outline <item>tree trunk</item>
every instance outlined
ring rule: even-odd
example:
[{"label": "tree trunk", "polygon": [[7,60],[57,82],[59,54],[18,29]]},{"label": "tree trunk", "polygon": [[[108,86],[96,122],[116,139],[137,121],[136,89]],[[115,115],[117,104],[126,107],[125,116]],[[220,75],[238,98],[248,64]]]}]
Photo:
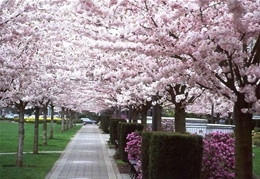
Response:
[{"label": "tree trunk", "polygon": [[49,139],[53,139],[54,137],[53,138],[53,134],[54,128],[53,130],[54,120],[54,106],[55,105],[51,104],[51,115],[50,128],[50,134]]},{"label": "tree trunk", "polygon": [[147,128],[147,112],[152,106],[152,101],[146,101],[143,105],[142,103],[141,118],[141,123],[143,124],[144,128],[145,131]]},{"label": "tree trunk", "polygon": [[65,130],[65,116],[64,118],[65,109],[66,108],[62,107],[61,116],[61,128],[62,134]]},{"label": "tree trunk", "polygon": [[35,116],[34,131],[34,137],[33,150],[33,154],[38,154],[38,147],[39,139],[38,141],[39,135],[39,113],[40,109],[37,105],[35,108]]},{"label": "tree trunk", "polygon": [[69,112],[70,118],[70,119],[69,122],[70,120],[69,126],[70,130],[73,126],[73,111],[71,109]]},{"label": "tree trunk", "polygon": [[[79,116],[78,112],[75,112],[75,113],[74,117],[75,115],[74,120],[74,124],[75,126],[78,120],[79,120]],[[99,122],[99,117],[98,120]]]},{"label": "tree trunk", "polygon": [[145,131],[147,128],[147,111],[146,110],[142,110],[141,117],[141,123],[143,124],[144,128]]},{"label": "tree trunk", "polygon": [[228,116],[226,124],[232,125],[232,121],[231,116],[232,118],[232,113],[228,113]]},{"label": "tree trunk", "polygon": [[44,105],[43,108],[43,145],[47,145],[47,105]]},{"label": "tree trunk", "polygon": [[69,114],[69,110],[67,108],[66,113],[66,130],[70,129],[69,128],[69,122],[70,118]]},{"label": "tree trunk", "polygon": [[214,121],[214,103],[212,103],[211,108],[211,120],[210,120],[212,124],[216,123]]},{"label": "tree trunk", "polygon": [[216,119],[215,124],[219,124],[220,122],[220,113],[217,113],[216,115]]},{"label": "tree trunk", "polygon": [[186,119],[185,110],[185,106],[184,108],[183,104],[179,103],[176,103],[175,106],[175,132],[184,133],[186,132],[186,124],[185,117]]},{"label": "tree trunk", "polygon": [[137,123],[138,121],[138,110],[134,109],[132,111],[132,119],[133,123]]},{"label": "tree trunk", "polygon": [[157,104],[153,106],[153,110],[152,121],[152,131],[160,131],[161,129],[161,121],[162,111],[162,107],[158,104]]},{"label": "tree trunk", "polygon": [[252,118],[252,114],[246,113],[242,113],[241,109],[250,107],[248,103],[245,101],[245,97],[242,93],[238,98],[234,108],[235,118],[236,123],[235,128],[235,161],[236,159],[235,166],[235,179],[252,179],[253,177],[253,173],[252,154],[252,137],[251,130]]},{"label": "tree trunk", "polygon": [[20,103],[15,106],[19,109],[19,132],[18,143],[18,147],[16,161],[16,167],[22,167],[23,157],[24,140],[24,111],[26,104],[25,102],[24,104],[24,102],[20,100]]},{"label": "tree trunk", "polygon": [[129,123],[133,122],[132,121],[133,109],[131,104],[129,107],[129,111],[128,115]]}]

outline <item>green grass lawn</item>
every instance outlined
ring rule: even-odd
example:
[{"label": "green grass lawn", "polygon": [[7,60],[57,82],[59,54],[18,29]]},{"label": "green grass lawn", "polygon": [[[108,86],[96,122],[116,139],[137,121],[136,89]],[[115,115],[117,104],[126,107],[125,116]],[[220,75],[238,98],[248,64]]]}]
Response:
[{"label": "green grass lawn", "polygon": [[[19,168],[15,166],[16,154],[10,154],[0,155],[0,179],[44,179],[45,177],[59,157],[61,153],[41,153],[36,155],[29,153],[23,155],[23,167]],[[42,123],[39,126],[39,151],[63,151],[66,146],[75,133],[81,128],[81,125],[74,126],[73,128],[61,134],[61,126],[54,123],[54,139],[48,139],[48,145],[43,147],[42,142]],[[6,122],[0,122],[0,153],[4,153],[17,152],[18,136],[18,123]],[[32,152],[33,148],[33,142],[34,124],[25,123],[24,152]],[[48,133],[49,136],[49,130]]]},{"label": "green grass lawn", "polygon": [[254,174],[256,174],[259,178],[260,176],[260,147],[254,147],[253,150],[254,155],[253,164],[253,168]]}]

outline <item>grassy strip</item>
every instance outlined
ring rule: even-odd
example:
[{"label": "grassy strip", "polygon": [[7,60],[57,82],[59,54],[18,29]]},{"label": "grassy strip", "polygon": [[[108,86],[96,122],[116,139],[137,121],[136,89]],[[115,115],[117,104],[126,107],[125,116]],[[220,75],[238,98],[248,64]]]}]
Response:
[{"label": "grassy strip", "polygon": [[260,176],[260,147],[254,147],[253,150],[254,155],[253,162],[253,168],[254,174],[256,174],[259,178]]},{"label": "grassy strip", "polygon": [[[59,157],[61,153],[41,153],[37,155],[29,153],[31,154],[24,154],[23,163],[23,167],[19,168],[15,167],[16,154],[10,154],[0,155],[0,179],[32,179],[44,179],[45,177]],[[70,140],[73,136],[81,127],[80,125],[76,126],[69,130],[61,134],[61,126],[54,123],[54,139],[48,140],[48,145],[46,146],[41,145],[42,143],[42,123],[39,127],[40,134],[39,135],[39,151],[62,151],[66,146]],[[17,148],[18,138],[18,123],[4,122],[0,122],[0,153],[16,152]],[[34,124],[25,124],[24,152],[32,152],[33,146],[33,138]]]}]

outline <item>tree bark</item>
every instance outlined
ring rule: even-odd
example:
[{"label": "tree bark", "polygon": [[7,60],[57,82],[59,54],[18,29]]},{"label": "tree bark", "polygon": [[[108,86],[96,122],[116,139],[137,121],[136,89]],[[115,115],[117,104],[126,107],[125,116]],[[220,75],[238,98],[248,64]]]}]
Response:
[{"label": "tree bark", "polygon": [[142,110],[141,115],[141,123],[144,127],[144,130],[148,129],[147,128],[147,111],[146,110]]},{"label": "tree bark", "polygon": [[[78,112],[75,112],[74,119],[74,127],[79,119],[79,115]],[[99,118],[98,119],[99,121]]]},{"label": "tree bark", "polygon": [[153,110],[152,121],[152,131],[161,131],[161,124],[162,120],[161,122],[162,111],[162,107],[158,104],[157,104],[153,106]]},{"label": "tree bark", "polygon": [[47,145],[47,105],[43,105],[43,145]]},{"label": "tree bark", "polygon": [[50,128],[50,134],[49,139],[53,139],[54,138],[53,134],[54,128],[53,130],[54,120],[54,106],[55,105],[51,104],[51,115]]},{"label": "tree bark", "polygon": [[69,128],[71,129],[73,126],[73,111],[71,110],[69,110],[69,120],[70,118],[69,123]]},{"label": "tree bark", "polygon": [[34,137],[33,150],[33,154],[38,154],[38,147],[39,139],[38,141],[39,135],[39,113],[40,109],[37,105],[35,108],[35,116],[34,131]]},{"label": "tree bark", "polygon": [[137,123],[138,121],[138,110],[137,109],[133,109],[132,112],[132,119],[133,123]]},{"label": "tree bark", "polygon": [[176,103],[175,106],[175,132],[184,133],[186,132],[186,124],[185,117],[186,119],[185,110],[185,105],[184,107],[182,103]]},{"label": "tree bark", "polygon": [[70,129],[69,128],[69,119],[70,121],[69,111],[70,110],[66,109],[66,130]]},{"label": "tree bark", "polygon": [[144,128],[145,131],[147,128],[147,112],[152,106],[152,101],[146,101],[143,105],[142,103],[141,118],[141,123],[143,124]]},{"label": "tree bark", "polygon": [[24,132],[25,134],[24,127],[24,112],[26,111],[24,111],[26,104],[25,102],[24,104],[24,102],[20,100],[19,104],[16,105],[16,106],[19,110],[19,132],[18,143],[18,147],[16,161],[16,167],[22,167],[23,160],[23,156],[24,140]]},{"label": "tree bark", "polygon": [[132,105],[129,106],[129,111],[128,115],[129,123],[133,122],[132,121],[133,109]]},{"label": "tree bark", "polygon": [[238,97],[234,107],[235,117],[236,122],[235,129],[235,160],[236,158],[235,167],[235,179],[252,179],[253,177],[253,173],[252,154],[252,136],[251,132],[252,118],[252,114],[248,113],[242,113],[241,109],[250,107],[248,103],[245,100],[245,98],[243,94],[239,95],[238,96]]},{"label": "tree bark", "polygon": [[212,124],[216,123],[214,121],[214,103],[212,103],[211,108],[211,120],[210,120]]},{"label": "tree bark", "polygon": [[61,116],[61,128],[62,134],[65,130],[65,116],[64,118],[65,109],[66,108],[62,107]]}]

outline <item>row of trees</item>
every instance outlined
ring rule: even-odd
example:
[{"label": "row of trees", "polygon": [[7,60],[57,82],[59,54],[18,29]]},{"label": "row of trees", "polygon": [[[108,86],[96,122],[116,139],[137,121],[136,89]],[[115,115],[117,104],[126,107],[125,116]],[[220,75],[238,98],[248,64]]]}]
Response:
[{"label": "row of trees", "polygon": [[[1,1],[1,21],[0,76],[1,106],[16,105],[21,113],[26,106],[43,106],[50,102],[55,106],[68,108],[75,111],[86,110],[97,112],[113,106],[119,106],[123,109],[132,110],[135,117],[138,112],[143,114],[143,124],[147,109],[156,104],[162,107],[175,108],[175,117],[176,131],[185,132],[185,111],[200,113],[210,113],[210,107],[214,103],[218,114],[227,115],[232,113],[236,121],[235,135],[236,139],[236,170],[235,175],[236,179],[245,178],[252,178],[252,151],[251,126],[252,114],[260,111],[260,34],[259,1],[217,0],[204,1],[200,0],[153,1],[117,0],[105,1],[101,0],[93,1],[56,1],[46,0],[33,2],[28,0],[18,1]],[[22,134],[23,118],[20,114],[20,134]]]}]

